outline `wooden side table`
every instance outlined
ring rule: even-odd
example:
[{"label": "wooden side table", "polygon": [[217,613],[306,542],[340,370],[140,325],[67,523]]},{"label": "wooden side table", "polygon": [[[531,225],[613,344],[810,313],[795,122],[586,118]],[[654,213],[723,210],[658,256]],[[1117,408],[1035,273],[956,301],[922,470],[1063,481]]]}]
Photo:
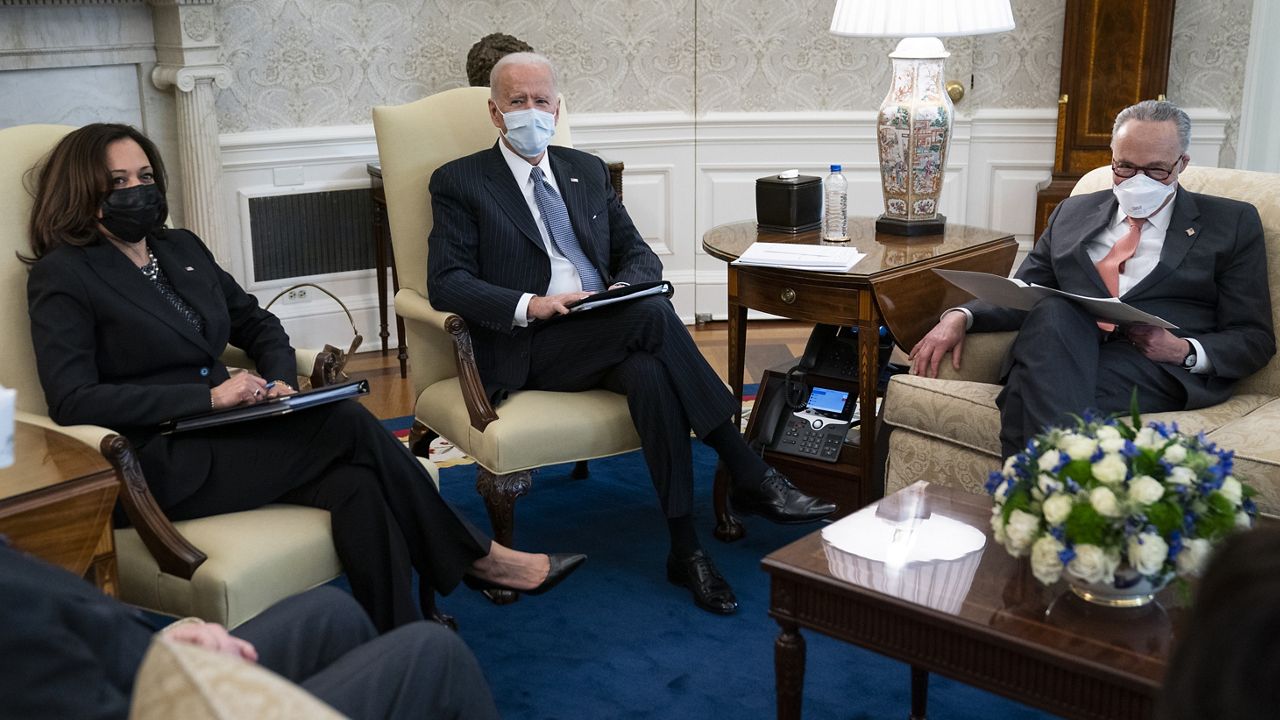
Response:
[{"label": "wooden side table", "polygon": [[[759,231],[754,220],[717,226],[704,234],[702,246],[708,254],[728,262],[728,374],[735,397],[742,398],[747,316],[748,307],[800,321],[858,327],[858,396],[862,414],[858,459],[845,474],[847,482],[856,483],[861,506],[876,498],[873,482],[878,414],[866,411],[876,407],[876,387],[880,371],[878,355],[879,326],[886,325],[899,346],[909,349],[935,324],[942,311],[971,298],[931,271],[940,268],[1008,274],[1017,252],[1017,241],[1008,233],[950,223],[941,235],[908,237],[876,233],[873,218],[849,218],[850,245],[867,255],[848,273],[825,273],[731,264],[754,242],[822,245],[818,231],[794,234]],[[739,538],[743,531],[727,507],[728,479],[717,473],[714,495],[718,520],[715,534],[725,541]],[[808,481],[803,475],[791,478],[804,490]],[[822,495],[821,489],[810,486],[815,494]]]},{"label": "wooden side table", "polygon": [[[367,164],[367,171],[371,179],[372,221],[372,233],[375,244],[375,265],[379,304],[380,331],[379,336],[382,342],[382,355],[386,355],[389,341],[388,320],[388,291],[386,281],[386,269],[390,267],[392,278],[392,296],[399,290],[398,279],[387,215],[387,207],[380,163],[372,162]],[[396,314],[396,324],[398,344],[397,353],[402,378],[407,378],[407,350],[405,342],[405,328],[403,318]]]},{"label": "wooden side table", "polygon": [[15,464],[0,470],[0,534],[6,535],[13,546],[85,577],[110,596],[117,596],[118,576],[111,520],[118,489],[118,481],[112,467],[98,451],[65,434],[20,422],[15,427]]}]

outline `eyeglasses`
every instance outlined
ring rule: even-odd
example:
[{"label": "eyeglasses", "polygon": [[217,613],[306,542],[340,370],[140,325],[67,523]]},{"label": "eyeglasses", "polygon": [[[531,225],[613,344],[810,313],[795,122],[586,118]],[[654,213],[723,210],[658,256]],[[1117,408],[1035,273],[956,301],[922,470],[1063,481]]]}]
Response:
[{"label": "eyeglasses", "polygon": [[1175,168],[1181,163],[1183,158],[1180,157],[1173,162],[1171,167],[1167,168],[1158,166],[1148,167],[1136,167],[1127,163],[1112,163],[1111,167],[1115,176],[1123,178],[1131,178],[1140,172],[1157,181],[1164,181],[1173,173]]}]

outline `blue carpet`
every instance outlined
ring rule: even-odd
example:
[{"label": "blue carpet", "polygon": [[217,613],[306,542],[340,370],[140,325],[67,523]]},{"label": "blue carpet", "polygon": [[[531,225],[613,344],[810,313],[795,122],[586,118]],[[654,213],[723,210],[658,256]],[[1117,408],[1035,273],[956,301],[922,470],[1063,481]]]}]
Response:
[{"label": "blue carpet", "polygon": [[[818,526],[783,527],[754,518],[747,519],[747,537],[726,545],[712,538],[711,482],[716,458],[709,448],[695,441],[696,515],[704,543],[736,591],[741,606],[736,616],[717,617],[695,607],[687,590],[667,584],[664,563],[668,547],[665,525],[639,452],[591,463],[591,478],[579,481],[569,478],[570,465],[545,467],[535,475],[533,491],[517,503],[516,542],[523,550],[588,552],[591,560],[553,592],[499,608],[463,586],[439,602],[443,610],[459,618],[460,631],[485,670],[504,718],[515,720],[597,718],[769,718],[775,715],[773,645],[778,626],[768,615],[768,579],[759,562],[768,553],[814,530]],[[905,718],[909,708],[909,671],[905,665],[805,630],[808,645],[804,697],[805,718]],[[929,716],[935,720],[1033,719],[1053,717],[945,678],[931,678]],[[480,528],[489,528],[484,506],[474,490],[474,465],[441,470],[442,494]]]}]

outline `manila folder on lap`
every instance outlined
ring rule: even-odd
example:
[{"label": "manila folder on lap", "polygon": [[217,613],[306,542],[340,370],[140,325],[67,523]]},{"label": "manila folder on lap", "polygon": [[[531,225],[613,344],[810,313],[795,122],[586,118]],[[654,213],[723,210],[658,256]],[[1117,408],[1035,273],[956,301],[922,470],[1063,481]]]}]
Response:
[{"label": "manila folder on lap", "polygon": [[1177,326],[1161,318],[1128,305],[1115,298],[1104,298],[1085,296],[1033,284],[1026,284],[1019,280],[988,273],[955,270],[935,269],[934,271],[949,282],[979,299],[994,305],[1013,309],[1028,310],[1040,299],[1049,295],[1059,295],[1079,304],[1099,319],[1122,325],[1143,324],[1174,330]]}]

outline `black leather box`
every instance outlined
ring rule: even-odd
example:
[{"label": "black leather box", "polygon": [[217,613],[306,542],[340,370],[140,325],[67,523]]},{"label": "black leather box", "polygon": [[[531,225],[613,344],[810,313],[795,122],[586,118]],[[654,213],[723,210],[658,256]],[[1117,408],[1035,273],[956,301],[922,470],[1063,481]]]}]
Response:
[{"label": "black leather box", "polygon": [[821,226],[822,182],[820,177],[800,175],[788,178],[774,175],[756,180],[756,200],[757,222],[759,229],[779,232],[798,233],[816,229]]}]

